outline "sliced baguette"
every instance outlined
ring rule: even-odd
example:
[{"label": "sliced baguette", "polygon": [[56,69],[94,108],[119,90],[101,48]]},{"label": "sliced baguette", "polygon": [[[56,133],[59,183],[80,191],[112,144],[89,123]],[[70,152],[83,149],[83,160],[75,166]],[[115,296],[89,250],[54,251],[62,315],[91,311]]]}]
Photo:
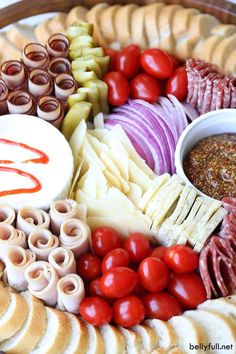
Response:
[{"label": "sliced baguette", "polygon": [[158,348],[151,352],[151,354],[166,354],[167,352],[165,349],[160,347],[161,348]]},{"label": "sliced baguette", "polygon": [[17,48],[16,48],[14,44],[7,39],[4,34],[3,32],[0,36],[0,58],[1,62],[3,62],[9,60],[20,60],[21,56],[21,51]]},{"label": "sliced baguette", "polygon": [[180,37],[187,34],[186,33],[188,30],[191,18],[195,15],[200,13],[197,9],[189,8],[184,8],[180,9],[175,12],[173,17],[172,28],[173,35],[176,41],[182,38]]},{"label": "sliced baguette", "polygon": [[99,327],[99,330],[103,338],[103,339],[105,346],[105,354],[124,354],[125,352],[126,342],[124,337],[120,330],[116,327],[108,324],[103,326]]},{"label": "sliced baguette", "polygon": [[49,19],[48,27],[49,31],[53,34],[58,33],[65,33],[66,31],[66,24],[67,14],[62,12],[60,13],[59,13],[50,20]]},{"label": "sliced baguette", "polygon": [[0,280],[2,278],[3,272],[5,267],[3,263],[0,261]]},{"label": "sliced baguette", "polygon": [[31,352],[37,344],[45,332],[46,326],[46,314],[45,307],[42,301],[38,299],[29,292],[28,291],[20,294],[25,300],[28,305],[29,310],[27,318],[23,325],[18,332],[9,339],[4,341],[0,343],[0,350],[1,350],[7,353],[18,354],[27,354]]},{"label": "sliced baguette", "polygon": [[185,352],[190,354],[194,354],[201,353],[198,350],[194,349],[190,349],[190,343],[194,345],[199,345],[203,342],[204,338],[201,329],[197,323],[195,323],[193,319],[183,316],[173,316],[169,321],[172,326],[174,329],[178,339],[178,347]]},{"label": "sliced baguette", "polygon": [[26,302],[24,298],[19,294],[12,291],[10,291],[10,302],[8,308],[0,318],[0,342],[4,341],[13,336],[19,331],[25,322],[27,318],[28,312],[28,307]]},{"label": "sliced baguette", "polygon": [[29,43],[32,43],[36,41],[36,36],[34,35],[34,31],[33,27],[26,25],[14,24],[6,33],[6,37],[9,41],[13,43],[15,47],[21,50]]},{"label": "sliced baguette", "polygon": [[37,41],[42,44],[46,44],[49,38],[53,33],[52,32],[48,27],[50,20],[47,20],[42,22],[37,26],[36,27],[34,32],[37,40]]},{"label": "sliced baguette", "polygon": [[198,309],[203,310],[211,310],[219,312],[225,315],[230,316],[234,321],[236,325],[236,304],[228,302],[226,298],[218,298],[220,299],[208,300],[198,306]]},{"label": "sliced baguette", "polygon": [[151,48],[159,47],[160,43],[160,36],[158,23],[160,14],[165,5],[163,4],[165,3],[158,2],[160,3],[155,3],[152,8],[149,7],[146,12],[144,21],[146,34],[148,43],[148,47]]},{"label": "sliced baguette", "polygon": [[88,22],[93,24],[94,26],[94,31],[93,35],[95,43],[100,46],[105,47],[107,47],[107,43],[101,31],[100,26],[100,18],[102,11],[103,11],[110,6],[106,3],[98,3],[89,10],[86,15],[86,18]]},{"label": "sliced baguette", "polygon": [[0,318],[6,312],[11,300],[10,295],[9,288],[4,286],[4,285],[1,281],[0,286]]},{"label": "sliced baguette", "polygon": [[211,33],[212,35],[216,35],[220,36],[225,37],[232,35],[236,33],[236,26],[231,24],[218,24],[211,29]]},{"label": "sliced baguette", "polygon": [[168,351],[168,354],[184,354],[187,352],[185,352],[181,349],[177,347],[174,348]]},{"label": "sliced baguette", "polygon": [[212,62],[212,57],[215,49],[220,43],[220,42],[225,38],[217,35],[211,35],[211,36],[205,39],[204,39],[198,43],[193,50],[193,57],[198,58],[210,63]]},{"label": "sliced baguette", "polygon": [[148,353],[152,351],[158,346],[159,338],[154,330],[150,327],[146,325],[142,324],[143,325],[137,325],[131,328],[132,330],[140,335],[142,340],[142,346]]},{"label": "sliced baguette", "polygon": [[168,349],[176,346],[177,344],[177,337],[175,332],[171,324],[166,321],[164,321],[156,319],[148,319],[144,321],[146,325],[150,326],[156,333],[159,338],[159,344],[158,342],[159,347],[166,349]]},{"label": "sliced baguette", "polygon": [[71,327],[71,337],[69,342],[63,354],[85,354],[87,351],[89,344],[89,338],[88,331],[84,323],[76,316],[70,313],[65,312],[64,314],[66,315],[69,320]]},{"label": "sliced baguette", "polygon": [[105,347],[104,343],[103,338],[97,327],[91,325],[85,321],[83,321],[88,331],[89,337],[88,343],[89,343],[86,353],[87,354],[104,354],[105,352]]},{"label": "sliced baguette", "polygon": [[231,52],[225,62],[224,68],[224,72],[227,74],[234,76],[236,76],[236,48],[235,50]]},{"label": "sliced baguette", "polygon": [[131,37],[132,43],[139,45],[141,49],[147,48],[147,38],[145,28],[145,12],[147,8],[146,6],[143,6],[136,8],[133,12],[131,16]]},{"label": "sliced baguette", "polygon": [[76,20],[86,21],[86,15],[88,11],[88,9],[86,7],[79,5],[72,8],[67,15],[66,20],[66,26],[68,27],[73,24]]},{"label": "sliced baguette", "polygon": [[217,46],[214,51],[212,57],[212,63],[220,67],[220,68],[224,68],[226,61],[229,55],[235,50],[236,50],[236,34],[233,35],[223,39]]},{"label": "sliced baguette", "polygon": [[122,5],[114,5],[106,8],[101,12],[100,17],[100,27],[102,34],[104,37],[109,46],[110,45],[115,42],[116,42],[116,38],[115,21],[115,16],[119,8],[120,10],[121,6]]},{"label": "sliced baguette", "polygon": [[58,310],[49,307],[45,307],[46,311],[47,323],[46,331],[34,349],[31,353],[34,354],[59,354],[63,353],[67,346],[70,340],[71,336],[71,331],[72,333],[70,322],[67,316],[62,312]]},{"label": "sliced baguette", "polygon": [[126,352],[124,353],[131,354],[141,354],[142,348],[142,341],[141,336],[137,333],[130,329],[127,329],[123,327],[120,326],[118,327],[125,338],[126,342]]},{"label": "sliced baguette", "polygon": [[132,37],[131,28],[131,19],[133,12],[137,9],[137,5],[133,4],[127,4],[129,5],[121,6],[118,10],[115,15],[115,28],[117,39],[121,46],[122,47],[124,47],[130,44],[131,44],[131,35]]}]

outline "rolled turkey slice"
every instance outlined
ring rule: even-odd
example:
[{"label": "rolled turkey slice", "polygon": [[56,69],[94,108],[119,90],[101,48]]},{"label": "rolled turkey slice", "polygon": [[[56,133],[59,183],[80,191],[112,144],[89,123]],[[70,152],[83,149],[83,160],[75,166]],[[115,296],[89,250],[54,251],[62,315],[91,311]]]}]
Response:
[{"label": "rolled turkey slice", "polygon": [[37,261],[28,267],[25,272],[25,276],[28,283],[28,290],[35,296],[44,301],[46,305],[55,306],[57,302],[57,283],[59,279],[55,269],[48,263],[44,261]]},{"label": "rolled turkey slice", "polygon": [[48,257],[51,251],[55,249],[59,246],[59,241],[58,237],[52,234],[49,230],[45,229],[39,229],[34,231],[29,235],[28,240],[28,245],[31,251],[35,253],[36,255],[37,260],[41,260],[46,261],[48,260]]},{"label": "rolled turkey slice", "polygon": [[71,313],[78,314],[79,314],[79,306],[81,302],[85,295],[85,293],[84,284],[82,279],[79,275],[75,274],[68,274],[59,280],[57,284],[58,298],[58,307],[63,311],[67,311]]},{"label": "rolled turkey slice", "polygon": [[28,87],[29,91],[33,96],[37,98],[42,96],[49,95],[52,93],[53,87],[52,81],[50,76],[47,72],[47,71],[40,69],[35,69],[30,72],[28,80]]},{"label": "rolled turkey slice", "polygon": [[19,229],[25,232],[26,236],[29,236],[30,233],[38,229],[38,228],[49,229],[50,222],[50,218],[48,214],[45,211],[36,209],[32,207],[27,207],[27,206],[19,209],[17,216],[17,221],[16,226],[17,224],[17,229]]},{"label": "rolled turkey slice", "polygon": [[22,58],[23,62],[27,68],[31,70],[36,68],[45,69],[47,68],[49,61],[49,55],[45,47],[42,45],[38,43],[29,43],[24,47]]},{"label": "rolled turkey slice", "polygon": [[9,92],[8,88],[6,84],[3,79],[0,78],[0,115],[3,115],[8,113],[7,99]]},{"label": "rolled turkey slice", "polygon": [[25,274],[26,269],[32,264],[36,261],[36,255],[28,249],[27,250],[17,245],[13,245],[8,247],[5,257],[5,263],[4,278],[7,283],[12,287],[19,291],[25,291],[27,288],[27,282]]},{"label": "rolled turkey slice", "polygon": [[19,61],[15,60],[10,60],[4,62],[1,67],[1,74],[2,78],[7,85],[9,89],[14,90],[22,88],[26,88],[27,78],[27,76],[25,68],[23,63]]},{"label": "rolled turkey slice", "polygon": [[78,204],[77,202],[71,199],[65,199],[67,200],[63,200],[53,201],[51,204],[49,213],[51,220],[51,230],[54,234],[59,235],[60,231],[60,228],[63,222],[71,218],[78,218],[84,220],[82,221],[86,221],[86,215],[84,215],[84,209],[83,205]]},{"label": "rolled turkey slice", "polygon": [[50,62],[48,67],[48,71],[51,77],[56,78],[57,75],[62,74],[70,74],[71,72],[71,65],[69,60],[65,58],[61,57],[57,57],[59,58],[53,58]]},{"label": "rolled turkey slice", "polygon": [[5,255],[7,254],[7,250],[10,246],[15,245],[21,246],[22,248],[26,249],[27,247],[26,236],[24,232],[20,230],[15,229],[12,225],[4,223],[0,224],[0,260],[4,262]]},{"label": "rolled turkey slice", "polygon": [[68,100],[69,96],[75,93],[77,86],[73,76],[72,76],[68,74],[59,74],[55,79],[54,85],[55,93],[57,99],[64,101]]},{"label": "rolled turkey slice", "polygon": [[60,278],[68,274],[75,273],[76,273],[76,264],[75,257],[73,253],[70,249],[67,249],[62,247],[58,247],[51,251],[50,255],[49,253],[48,261],[55,269],[57,273]]},{"label": "rolled turkey slice", "polygon": [[38,117],[43,119],[55,126],[56,128],[60,128],[61,123],[64,117],[64,112],[63,108],[61,104],[55,97],[49,96],[42,96],[38,102],[37,109],[37,115]]},{"label": "rolled turkey slice", "polygon": [[60,235],[59,237],[60,245],[65,248],[71,249],[75,256],[75,258],[77,258],[82,254],[86,253],[88,251],[90,242],[91,234],[90,230],[87,224],[83,221],[78,219],[72,218],[63,222],[60,229]]},{"label": "rolled turkey slice", "polygon": [[9,95],[7,101],[8,110],[10,114],[20,114],[35,115],[36,109],[35,101],[32,95],[29,93],[25,91],[21,90],[16,90],[18,91],[12,91]]},{"label": "rolled turkey slice", "polygon": [[61,33],[56,33],[49,37],[48,41],[46,45],[46,48],[50,56],[55,57],[66,57],[68,56],[70,43],[67,37]]},{"label": "rolled turkey slice", "polygon": [[15,211],[11,206],[3,204],[0,204],[0,224],[2,223],[13,224],[15,220],[16,215]]}]

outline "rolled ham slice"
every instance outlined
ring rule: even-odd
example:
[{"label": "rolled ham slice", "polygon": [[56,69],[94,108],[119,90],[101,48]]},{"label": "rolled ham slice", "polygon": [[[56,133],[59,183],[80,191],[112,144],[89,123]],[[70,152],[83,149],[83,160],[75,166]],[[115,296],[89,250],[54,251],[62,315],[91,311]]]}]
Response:
[{"label": "rolled ham slice", "polygon": [[30,43],[25,46],[25,47],[23,51],[22,59],[26,67],[31,70],[36,68],[45,69],[47,68],[49,61],[49,56],[47,51],[45,47],[42,45],[38,43]]},{"label": "rolled ham slice", "polygon": [[21,246],[22,248],[26,249],[27,247],[26,236],[24,232],[20,230],[15,229],[12,225],[3,223],[1,223],[0,226],[0,260],[4,262],[7,251],[10,246],[15,245]]},{"label": "rolled ham slice", "polygon": [[48,96],[52,93],[53,87],[51,78],[47,71],[40,69],[35,69],[30,72],[28,82],[28,87],[29,91],[33,96],[37,98],[44,95]]},{"label": "rolled ham slice", "polygon": [[84,209],[83,205],[78,204],[77,202],[71,199],[65,199],[67,200],[63,200],[53,201],[51,204],[49,213],[51,220],[51,225],[50,223],[51,230],[54,234],[59,235],[60,233],[60,228],[63,222],[71,218],[78,218],[84,220],[82,221],[86,221],[86,215],[84,219]]},{"label": "rolled ham slice", "polygon": [[14,90],[19,89],[26,88],[27,80],[27,75],[26,71],[22,62],[15,60],[8,60],[10,61],[5,61],[1,66],[1,74],[2,78],[5,82],[7,85],[9,89]]},{"label": "rolled ham slice", "polygon": [[48,71],[50,75],[54,78],[56,78],[57,75],[65,73],[68,74],[72,73],[71,72],[71,65],[69,60],[65,58],[61,57],[59,58],[55,58],[51,60],[48,67]]},{"label": "rolled ham slice", "polygon": [[85,295],[84,283],[83,282],[82,278],[76,274],[68,274],[59,280],[57,284],[58,300],[58,307],[63,311],[67,311],[71,313],[78,314],[79,314],[79,306],[81,302]]},{"label": "rolled ham slice", "polygon": [[49,255],[52,250],[56,249],[59,245],[59,239],[48,230],[46,229],[39,229],[34,231],[29,235],[28,240],[28,245],[31,251],[35,253],[36,255],[37,260],[43,260],[47,261]]},{"label": "rolled ham slice", "polygon": [[68,274],[75,273],[76,273],[76,265],[75,258],[73,253],[70,249],[62,248],[64,247],[59,247],[55,249],[49,254],[48,261],[55,269],[57,273],[60,278]]},{"label": "rolled ham slice", "polygon": [[60,243],[61,246],[65,248],[71,249],[75,256],[75,258],[77,258],[82,254],[86,253],[88,251],[90,242],[91,234],[90,230],[87,224],[83,221],[78,219],[73,218],[67,220],[63,222],[61,226],[59,239]]},{"label": "rolled ham slice", "polygon": [[3,204],[0,204],[0,224],[2,223],[13,224],[15,220],[16,215],[15,211],[11,206]]},{"label": "rolled ham slice", "polygon": [[17,229],[19,229],[25,232],[26,236],[29,236],[30,233],[38,229],[38,228],[49,229],[50,222],[50,218],[48,214],[45,211],[36,209],[32,207],[23,207],[19,209],[17,216],[17,221],[16,226],[17,224]]},{"label": "rolled ham slice", "polygon": [[8,94],[9,96],[9,91],[7,86],[3,79],[0,78],[0,115],[3,115],[8,113],[7,100]]},{"label": "rolled ham slice", "polygon": [[35,115],[36,109],[35,102],[33,96],[29,93],[25,91],[23,91],[17,90],[10,93],[7,100],[7,104],[9,113],[14,114],[22,114]]},{"label": "rolled ham slice", "polygon": [[37,261],[28,267],[25,272],[25,276],[28,283],[28,290],[35,296],[44,301],[46,305],[55,306],[57,302],[57,283],[59,279],[57,274],[54,268],[48,263],[44,261]]},{"label": "rolled ham slice", "polygon": [[36,261],[36,255],[32,252],[30,250],[26,250],[18,245],[9,246],[6,253],[5,260],[5,265],[6,267],[4,271],[4,276],[7,281],[8,285],[14,288],[18,291],[25,291],[27,288],[27,282],[25,274],[26,268]]},{"label": "rolled ham slice", "polygon": [[46,45],[46,48],[50,56],[55,57],[67,57],[68,55],[70,43],[67,37],[64,35],[60,33],[58,33],[51,36],[50,36]]},{"label": "rolled ham slice", "polygon": [[45,120],[53,125],[57,128],[60,128],[61,123],[64,117],[64,111],[61,104],[56,98],[49,96],[43,96],[39,101],[37,107],[37,116],[40,118]]},{"label": "rolled ham slice", "polygon": [[59,74],[55,79],[54,85],[55,93],[56,96],[59,100],[66,101],[70,95],[71,95],[76,91],[77,87],[76,83],[74,79],[71,75],[67,74]]}]

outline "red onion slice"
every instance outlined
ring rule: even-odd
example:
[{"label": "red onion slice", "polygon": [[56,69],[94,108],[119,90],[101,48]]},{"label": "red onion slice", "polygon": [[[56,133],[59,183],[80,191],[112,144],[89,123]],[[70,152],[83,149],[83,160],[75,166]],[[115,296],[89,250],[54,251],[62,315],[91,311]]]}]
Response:
[{"label": "red onion slice", "polygon": [[50,76],[47,72],[47,71],[40,69],[35,69],[30,72],[28,82],[28,88],[30,93],[35,97],[39,97],[45,95],[50,95],[53,89],[52,81]]},{"label": "red onion slice", "polygon": [[71,70],[71,65],[69,60],[65,58],[59,57],[61,58],[55,58],[51,60],[48,67],[48,71],[51,76],[55,78],[57,75],[62,74],[70,74]]},{"label": "red onion slice", "polygon": [[50,56],[57,57],[67,57],[69,50],[70,43],[69,42],[68,38],[64,35],[60,33],[58,33],[51,36],[50,36],[46,45],[46,48]]},{"label": "red onion slice", "polygon": [[1,67],[1,75],[3,79],[7,85],[9,89],[18,89],[24,87],[26,83],[26,72],[23,63],[19,61],[14,60],[10,60],[4,62]]},{"label": "red onion slice", "polygon": [[76,83],[74,79],[71,75],[67,74],[61,74],[57,76],[54,83],[55,93],[56,97],[61,100],[67,100],[69,96],[73,94],[76,91],[77,87]]},{"label": "red onion slice", "polygon": [[32,95],[27,92],[17,90],[19,91],[13,91],[8,97],[7,103],[8,107],[9,113],[14,114],[23,114],[34,115],[35,113],[35,103],[33,98]]},{"label": "red onion slice", "polygon": [[48,65],[49,60],[49,56],[47,51],[46,48],[42,45],[38,43],[28,43],[30,44],[26,45],[23,51],[22,59],[27,68],[31,69],[35,68],[46,69]]},{"label": "red onion slice", "polygon": [[0,115],[4,115],[4,114],[8,113],[7,100],[7,99],[9,92],[8,88],[6,84],[3,79],[0,78]]},{"label": "red onion slice", "polygon": [[37,108],[37,113],[38,117],[47,121],[52,124],[56,127],[59,128],[63,118],[64,118],[64,111],[60,103],[56,98],[49,96],[44,96],[39,100]]}]

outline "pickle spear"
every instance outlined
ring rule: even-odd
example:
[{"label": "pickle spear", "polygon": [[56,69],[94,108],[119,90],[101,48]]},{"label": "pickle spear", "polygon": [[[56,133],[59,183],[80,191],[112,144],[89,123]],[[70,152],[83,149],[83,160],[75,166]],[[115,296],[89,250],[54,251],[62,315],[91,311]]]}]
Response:
[{"label": "pickle spear", "polygon": [[84,86],[89,88],[96,87],[98,91],[98,97],[100,105],[100,112],[107,114],[109,113],[109,106],[107,102],[108,87],[107,87],[106,83],[102,81],[97,79],[98,80],[92,80],[85,83]]}]

